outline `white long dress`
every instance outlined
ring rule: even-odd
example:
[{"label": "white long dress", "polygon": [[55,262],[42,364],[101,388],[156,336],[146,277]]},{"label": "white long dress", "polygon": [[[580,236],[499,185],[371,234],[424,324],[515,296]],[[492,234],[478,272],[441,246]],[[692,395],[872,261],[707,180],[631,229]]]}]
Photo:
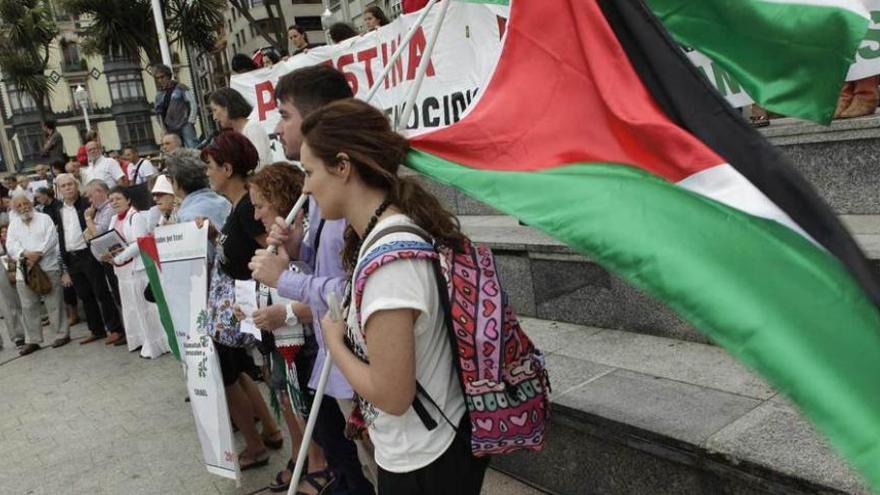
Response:
[{"label": "white long dress", "polygon": [[114,267],[118,281],[128,348],[131,352],[141,346],[140,356],[147,358],[155,358],[170,351],[166,335],[160,321],[157,307],[144,298],[144,292],[148,284],[147,276],[138,251],[132,244],[136,245],[137,238],[148,234],[148,221],[145,214],[130,209],[123,220],[115,219],[112,227],[128,242],[130,247],[121,255],[117,256],[116,261],[125,261],[125,265]]}]

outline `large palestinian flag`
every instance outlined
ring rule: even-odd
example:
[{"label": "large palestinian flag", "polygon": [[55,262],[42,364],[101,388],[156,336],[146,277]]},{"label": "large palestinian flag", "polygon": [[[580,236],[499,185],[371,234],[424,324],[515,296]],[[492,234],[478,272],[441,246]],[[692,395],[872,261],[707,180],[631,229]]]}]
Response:
[{"label": "large palestinian flag", "polygon": [[548,233],[594,259],[662,301],[793,399],[870,480],[880,489],[880,312],[880,287],[868,262],[836,217],[779,153],[715,92],[688,61],[645,4],[637,0],[513,0],[504,49],[493,76],[468,115],[456,125],[414,138],[407,163],[414,169],[461,190]]}]

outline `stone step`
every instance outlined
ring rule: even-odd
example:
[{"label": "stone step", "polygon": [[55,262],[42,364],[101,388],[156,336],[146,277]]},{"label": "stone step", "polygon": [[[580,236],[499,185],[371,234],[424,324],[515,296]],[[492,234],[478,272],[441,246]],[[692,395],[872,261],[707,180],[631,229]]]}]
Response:
[{"label": "stone step", "polygon": [[869,493],[864,483],[810,426],[789,402],[721,349],[714,346],[628,332],[581,326],[523,317],[522,327],[545,353],[553,390],[551,397],[553,413],[547,448],[540,453],[519,453],[493,458],[493,466],[550,492],[563,494],[704,493]]},{"label": "stone step", "polygon": [[880,113],[870,116],[853,119],[836,120],[827,127],[795,119],[773,119],[770,126],[761,129],[762,133],[774,144],[780,147],[799,171],[816,189],[837,214],[880,215],[880,175],[876,172],[880,159]]},{"label": "stone step", "polygon": [[[704,336],[662,304],[605,269],[590,259],[577,253],[562,243],[530,227],[519,225],[515,218],[501,215],[459,216],[464,232],[475,241],[485,243],[493,249],[506,290],[519,314],[545,319],[598,327],[624,330],[696,342],[709,342]],[[843,220],[871,259],[880,265],[880,216],[843,216]]]}]

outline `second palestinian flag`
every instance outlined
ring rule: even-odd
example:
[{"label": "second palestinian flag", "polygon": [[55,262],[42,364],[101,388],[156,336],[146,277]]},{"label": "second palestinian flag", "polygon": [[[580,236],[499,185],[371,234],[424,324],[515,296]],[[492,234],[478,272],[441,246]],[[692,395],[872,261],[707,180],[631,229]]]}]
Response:
[{"label": "second palestinian flag", "polygon": [[556,237],[652,294],[789,395],[871,481],[880,489],[880,329],[880,287],[868,262],[836,217],[776,150],[757,133],[705,82],[642,1],[628,0],[513,0],[505,45],[494,74],[470,113],[456,125],[414,138],[408,164],[414,169],[453,186]]}]

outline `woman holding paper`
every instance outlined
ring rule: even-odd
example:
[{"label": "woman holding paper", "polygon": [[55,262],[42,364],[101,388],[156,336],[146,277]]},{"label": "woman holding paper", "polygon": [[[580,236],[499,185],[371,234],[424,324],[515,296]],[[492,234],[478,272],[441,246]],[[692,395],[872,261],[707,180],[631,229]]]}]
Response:
[{"label": "woman holding paper", "polygon": [[[278,449],[283,445],[283,435],[256,385],[247,373],[254,365],[247,348],[253,341],[253,336],[242,333],[240,324],[233,314],[235,281],[250,281],[251,275],[247,265],[257,249],[267,246],[264,226],[254,218],[254,208],[248,195],[247,179],[258,165],[259,157],[256,149],[248,138],[236,131],[224,131],[218,135],[212,143],[202,151],[201,157],[207,164],[206,171],[211,189],[229,199],[233,207],[217,239],[217,254],[211,277],[209,293],[209,332],[214,338],[229,407],[232,418],[245,437],[246,447],[238,456],[241,471],[266,465],[270,459],[266,447]],[[262,434],[258,433],[254,420],[255,416],[260,418],[263,427]]]},{"label": "woman holding paper", "polygon": [[166,335],[161,325],[157,308],[145,300],[144,294],[148,281],[137,245],[137,238],[149,234],[146,216],[132,207],[127,187],[117,186],[110,190],[109,201],[116,214],[111,226],[128,243],[127,247],[115,249],[112,260],[118,281],[127,343],[130,351],[140,349],[141,357],[152,359],[170,351]]},{"label": "woman holding paper", "polygon": [[[263,341],[264,346],[269,343],[270,378],[268,383],[280,402],[292,443],[291,459],[285,469],[277,474],[269,487],[271,491],[284,491],[288,489],[305,426],[304,420],[309,412],[313,395],[308,386],[311,369],[312,358],[317,350],[317,343],[311,325],[311,312],[307,305],[281,297],[276,289],[262,286],[260,308],[252,314],[255,325],[266,332]],[[279,162],[265,167],[249,181],[249,194],[254,207],[255,217],[269,230],[277,217],[285,215],[292,209],[301,192],[304,176],[301,170],[285,162]],[[313,441],[309,444],[308,461],[308,471],[300,485],[321,488],[327,485],[332,476],[327,469],[327,461],[321,448]],[[297,253],[291,253],[292,258],[297,258]],[[296,223],[302,225],[300,216]]]}]

